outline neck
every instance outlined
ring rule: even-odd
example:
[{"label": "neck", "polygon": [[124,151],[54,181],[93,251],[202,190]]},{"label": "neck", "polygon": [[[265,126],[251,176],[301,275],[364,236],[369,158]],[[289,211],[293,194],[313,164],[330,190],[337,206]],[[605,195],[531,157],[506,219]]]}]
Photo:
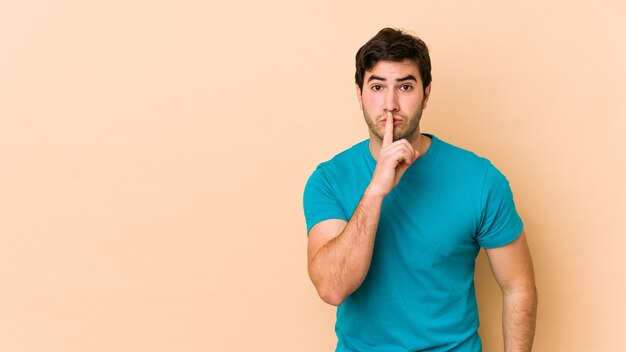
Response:
[{"label": "neck", "polygon": [[[406,138],[408,142],[412,145],[415,150],[418,151],[420,156],[424,155],[430,146],[431,142],[431,137],[421,134],[419,130],[415,130],[417,131],[410,137]],[[370,131],[370,137],[369,148],[372,155],[375,160],[378,161],[381,147],[382,145],[382,140],[372,133]]]}]

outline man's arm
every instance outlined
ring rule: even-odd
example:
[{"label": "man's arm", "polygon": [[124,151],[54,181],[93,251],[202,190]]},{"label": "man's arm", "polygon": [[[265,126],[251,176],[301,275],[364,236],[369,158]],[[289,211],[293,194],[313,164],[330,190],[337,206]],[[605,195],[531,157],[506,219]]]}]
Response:
[{"label": "man's arm", "polygon": [[505,352],[524,352],[531,351],[534,337],[536,319],[537,299],[537,293],[535,283],[533,266],[524,231],[523,230],[519,237],[510,244],[498,248],[486,249],[486,253],[493,273],[503,293],[503,308],[502,321]]},{"label": "man's arm", "polygon": [[346,298],[360,286],[369,270],[383,197],[368,194],[366,190],[349,222],[336,219],[323,221],[315,225],[309,232],[308,249],[308,263],[309,275],[320,296],[326,303],[337,306],[343,302]]},{"label": "man's arm", "polygon": [[408,141],[404,139],[393,142],[393,115],[388,112],[385,128],[385,132],[376,168],[371,181],[350,219],[347,223],[343,220],[333,219],[323,221],[310,228],[308,242],[308,267],[309,275],[321,298],[328,303],[336,306],[340,304],[361,285],[369,270],[383,199],[399,181],[405,170],[418,158],[419,154]]}]

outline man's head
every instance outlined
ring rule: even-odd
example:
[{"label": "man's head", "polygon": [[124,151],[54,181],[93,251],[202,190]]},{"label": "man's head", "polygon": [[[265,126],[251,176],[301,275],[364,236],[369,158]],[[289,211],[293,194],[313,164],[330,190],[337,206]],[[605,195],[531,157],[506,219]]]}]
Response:
[{"label": "man's head", "polygon": [[424,91],[430,84],[432,79],[431,74],[431,66],[429,54],[427,46],[421,39],[398,30],[390,28],[384,28],[359,49],[356,55],[356,64],[355,81],[357,85],[361,90],[363,89],[364,77],[367,71],[372,69],[379,61],[389,61],[400,62],[408,59],[415,63],[420,75]]},{"label": "man's head", "polygon": [[419,137],[419,124],[423,110],[426,106],[430,93],[430,61],[427,47],[420,39],[390,28],[385,28],[358,50],[356,58],[356,74],[357,96],[372,138],[377,138],[382,142],[386,116],[391,113],[394,119],[394,140],[405,138],[411,143],[416,142]]}]

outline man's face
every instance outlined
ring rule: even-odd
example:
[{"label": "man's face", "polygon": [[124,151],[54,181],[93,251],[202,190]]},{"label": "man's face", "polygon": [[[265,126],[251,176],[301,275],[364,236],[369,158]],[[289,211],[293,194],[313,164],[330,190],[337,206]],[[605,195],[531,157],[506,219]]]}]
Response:
[{"label": "man's face", "polygon": [[430,91],[430,85],[424,93],[419,72],[415,63],[409,59],[400,62],[386,61],[380,61],[370,70],[365,73],[362,91],[357,85],[357,96],[372,138],[376,137],[382,141],[384,134],[386,117],[388,112],[392,112],[394,119],[394,140],[405,138],[411,142],[417,137],[422,111],[426,106]]}]

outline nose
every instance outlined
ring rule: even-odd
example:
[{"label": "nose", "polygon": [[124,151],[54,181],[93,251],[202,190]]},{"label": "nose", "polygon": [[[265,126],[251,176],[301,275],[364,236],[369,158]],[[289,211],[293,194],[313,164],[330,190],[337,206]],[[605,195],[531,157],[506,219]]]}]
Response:
[{"label": "nose", "polygon": [[398,94],[397,93],[394,89],[389,89],[386,93],[383,108],[385,112],[395,112],[399,110]]}]

